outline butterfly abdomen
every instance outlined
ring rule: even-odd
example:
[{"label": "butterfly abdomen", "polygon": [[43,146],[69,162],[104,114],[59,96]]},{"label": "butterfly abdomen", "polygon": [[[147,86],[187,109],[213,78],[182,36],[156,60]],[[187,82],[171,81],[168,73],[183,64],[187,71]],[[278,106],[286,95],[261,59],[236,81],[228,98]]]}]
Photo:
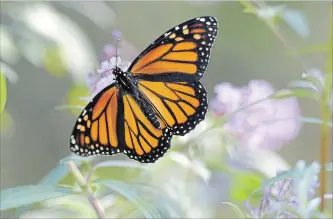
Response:
[{"label": "butterfly abdomen", "polygon": [[165,128],[164,122],[160,121],[154,110],[152,106],[146,98],[145,99],[141,93],[139,95],[139,102],[142,109],[147,119],[151,122],[154,127],[158,129],[162,129],[162,124]]}]

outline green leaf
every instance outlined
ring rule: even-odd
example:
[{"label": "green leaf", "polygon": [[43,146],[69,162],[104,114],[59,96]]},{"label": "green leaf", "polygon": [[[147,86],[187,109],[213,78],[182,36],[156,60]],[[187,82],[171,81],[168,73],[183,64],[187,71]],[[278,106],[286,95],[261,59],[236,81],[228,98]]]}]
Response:
[{"label": "green leaf", "polygon": [[2,113],[4,111],[7,99],[7,87],[6,78],[4,74],[0,68],[0,113]]},{"label": "green leaf", "polygon": [[44,61],[44,65],[46,70],[50,75],[59,77],[64,76],[67,74],[67,73],[64,62],[62,58],[62,53],[61,48],[58,46],[50,46],[45,48]]},{"label": "green leaf", "polygon": [[242,212],[242,210],[238,207],[230,202],[223,202],[221,203],[229,206],[233,209],[236,214],[237,214],[238,218],[246,218],[244,212]]},{"label": "green leaf", "polygon": [[282,99],[292,97],[301,97],[312,98],[316,100],[319,100],[319,94],[311,90],[301,89],[286,89],[281,91],[280,91],[270,96],[271,99]]},{"label": "green leaf", "polygon": [[109,160],[107,161],[103,161],[98,163],[94,165],[94,169],[97,169],[103,167],[117,167],[132,168],[144,170],[148,170],[146,166],[142,165],[137,162],[130,161],[126,160]]},{"label": "green leaf", "polygon": [[157,218],[161,218],[161,217],[157,210],[153,208],[154,207],[140,197],[136,190],[132,189],[134,187],[129,184],[120,181],[112,180],[98,180],[94,181],[94,184],[99,185],[103,185],[112,190],[118,193],[125,198],[130,201],[137,206],[138,210],[146,217],[144,218],[150,218],[154,219]]},{"label": "green leaf", "polygon": [[293,89],[308,89],[314,91],[318,90],[317,89],[317,88],[312,81],[306,80],[296,80],[292,81],[287,85]]},{"label": "green leaf", "polygon": [[269,179],[262,183],[262,185],[257,190],[263,189],[272,185],[276,182],[282,180],[292,178],[295,174],[296,170],[294,169],[290,169],[285,171],[284,172],[279,174],[279,175]]},{"label": "green leaf", "polygon": [[[87,101],[82,100],[82,97],[86,97],[90,95],[88,87],[85,85],[79,84],[75,84],[77,85],[72,86],[67,96],[67,103],[64,105],[77,106],[83,106],[83,107],[87,105]],[[70,109],[70,110],[73,114],[77,116],[82,110],[83,109],[71,108]]]},{"label": "green leaf", "polygon": [[250,8],[248,7],[244,9],[243,12],[246,13],[253,13],[254,15],[255,11],[254,8]]},{"label": "green leaf", "polygon": [[72,190],[68,188],[57,187],[44,185],[28,185],[26,186],[22,186],[6,189],[0,191],[1,202],[0,203],[0,210],[3,210],[15,208],[25,205],[29,205],[38,202],[44,201],[49,199],[61,197],[73,194]]},{"label": "green leaf", "polygon": [[[230,193],[230,197],[232,201],[242,202],[243,201],[247,200],[252,192],[261,185],[262,178],[257,175],[257,174],[242,172],[243,173],[238,173],[234,176],[232,180],[234,182],[231,184]],[[257,197],[259,201],[259,194]]]},{"label": "green leaf", "polygon": [[136,162],[134,162],[127,160],[109,160],[107,161],[103,161],[96,164],[94,166],[90,173],[92,173],[94,178],[109,180],[107,179],[120,180],[127,180],[134,179],[137,177],[144,171],[148,172],[148,169],[146,165],[143,165]]},{"label": "green leaf", "polygon": [[93,177],[94,179],[107,180],[119,180],[123,181],[134,180],[140,176],[142,172],[139,169],[135,168],[133,168],[113,167],[109,167],[105,166],[106,167],[100,167],[95,170],[94,169]]},{"label": "green leaf", "polygon": [[63,209],[51,208],[53,207],[48,207],[42,209],[32,210],[24,213],[16,217],[16,218],[25,219],[32,218],[30,219],[41,218],[54,218],[61,219],[59,218],[67,219],[72,218],[70,219],[78,218],[82,218],[82,216],[74,212],[72,212],[69,210],[64,211]]},{"label": "green leaf", "polygon": [[81,195],[72,195],[46,201],[45,204],[47,206],[51,206],[67,211],[74,213],[79,217],[77,218],[96,218],[96,214],[91,204],[87,198],[85,193]]},{"label": "green leaf", "polygon": [[12,116],[8,111],[9,110],[4,109],[2,113],[0,113],[1,118],[0,119],[0,132],[1,136],[10,136],[12,132],[15,125],[15,124],[14,120]]},{"label": "green leaf", "polygon": [[44,185],[51,185],[56,186],[60,180],[64,178],[68,173],[69,175],[69,171],[68,167],[65,162],[66,161],[72,160],[77,166],[81,165],[84,159],[76,159],[72,157],[74,156],[68,156],[64,158],[63,158],[56,167],[49,172],[40,182],[39,184]]},{"label": "green leaf", "polygon": [[[325,123],[324,122],[324,121],[318,118],[308,117],[300,117],[300,120],[305,123],[316,124],[320,125]],[[332,122],[328,122],[328,126],[333,127],[333,126]]]},{"label": "green leaf", "polygon": [[310,34],[310,29],[308,23],[305,16],[304,15],[301,11],[285,8],[280,15],[280,16],[296,33],[300,36],[304,38],[308,37]]},{"label": "green leaf", "polygon": [[[60,180],[64,178],[69,172],[68,166],[64,164],[66,163],[59,163],[59,165],[50,171],[39,183],[39,185],[54,186],[56,186]],[[32,208],[33,205],[26,205],[17,209],[17,215],[21,215]]]}]

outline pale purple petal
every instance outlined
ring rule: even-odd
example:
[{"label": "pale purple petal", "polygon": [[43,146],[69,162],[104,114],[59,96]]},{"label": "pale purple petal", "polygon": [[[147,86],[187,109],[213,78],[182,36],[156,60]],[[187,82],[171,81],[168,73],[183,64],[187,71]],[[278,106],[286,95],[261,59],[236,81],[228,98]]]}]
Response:
[{"label": "pale purple petal", "polygon": [[117,30],[113,31],[112,32],[112,37],[117,40],[118,40],[122,38],[122,32]]},{"label": "pale purple petal", "polygon": [[242,98],[242,94],[240,89],[236,87],[235,87],[230,83],[222,83],[215,86],[214,90],[216,94],[216,96],[210,103],[213,110],[217,115],[223,115],[229,113],[230,113],[238,108],[241,102]]},{"label": "pale purple petal", "polygon": [[104,49],[104,55],[105,59],[109,59],[114,56],[116,56],[116,48],[111,44],[107,44],[106,46],[105,44],[103,51]]},{"label": "pale purple petal", "polygon": [[267,98],[276,91],[269,82],[262,80],[251,80],[247,86],[241,87],[236,87],[229,83],[222,83],[215,86],[215,91],[216,95],[210,103],[211,109],[218,115],[223,115],[234,112],[238,109],[244,108],[233,115],[230,119],[224,126],[225,129],[236,137],[240,143],[241,147],[245,147],[251,149],[259,149],[257,148],[276,150],[285,143],[294,139],[299,132],[300,126],[299,115],[300,117],[300,111],[297,99],[293,98],[289,98],[277,100]]}]

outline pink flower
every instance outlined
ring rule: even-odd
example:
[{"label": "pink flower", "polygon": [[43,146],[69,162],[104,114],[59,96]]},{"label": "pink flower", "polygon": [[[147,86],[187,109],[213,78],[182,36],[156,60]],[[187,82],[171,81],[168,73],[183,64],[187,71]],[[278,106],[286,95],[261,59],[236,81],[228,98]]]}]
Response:
[{"label": "pink flower", "polygon": [[269,82],[261,80],[254,80],[244,87],[236,87],[228,83],[224,83],[220,84],[215,87],[216,96],[210,103],[212,110],[218,115],[224,115],[235,112],[236,109],[245,108],[234,114],[224,126],[225,129],[236,137],[242,147],[246,147],[248,149],[268,149],[275,150],[282,146],[285,143],[294,139],[298,134],[300,127],[300,123],[299,119],[300,111],[296,98],[276,99],[266,99],[267,97],[275,92],[273,88]]},{"label": "pink flower", "polygon": [[126,61],[122,61],[120,57],[119,56],[116,60],[116,57],[111,57],[111,58],[102,62],[101,63],[99,68],[94,72],[89,73],[88,76],[88,84],[92,92],[92,97],[93,97],[103,89],[115,81],[115,77],[112,73],[112,69],[116,67],[116,66],[122,69],[122,71],[127,71],[128,67],[129,67],[130,63]]},{"label": "pink flower", "polygon": [[[135,50],[135,47],[123,39],[120,39],[123,37],[121,31],[112,31],[112,37],[116,40],[117,45],[113,44],[108,44],[104,46],[103,51],[103,57],[100,64],[99,68],[92,72],[88,73],[87,83],[92,93],[91,97],[85,98],[90,100],[94,96],[107,86],[114,82],[115,79],[112,73],[112,69],[116,67],[116,66],[122,69],[122,71],[127,71],[130,65],[130,61],[125,61],[120,58],[120,56],[128,60],[134,59],[133,54]],[[130,59],[126,58],[126,57],[130,57]]]}]

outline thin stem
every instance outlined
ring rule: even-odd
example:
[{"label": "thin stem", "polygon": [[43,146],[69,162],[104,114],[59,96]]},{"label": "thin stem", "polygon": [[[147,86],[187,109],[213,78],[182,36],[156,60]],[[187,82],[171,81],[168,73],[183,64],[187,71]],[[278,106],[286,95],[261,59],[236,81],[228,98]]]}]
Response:
[{"label": "thin stem", "polygon": [[86,188],[88,199],[90,203],[94,209],[99,219],[104,219],[104,212],[102,207],[100,203],[96,197],[94,196],[93,192],[88,184],[86,179],[85,179],[76,165],[73,161],[68,161],[67,164],[69,168],[76,180],[80,187]]},{"label": "thin stem", "polygon": [[330,130],[328,123],[331,119],[331,115],[330,108],[328,104],[330,101],[332,89],[332,72],[333,44],[333,27],[332,29],[333,21],[333,3],[331,3],[330,22],[330,35],[329,39],[330,49],[328,50],[327,65],[327,69],[325,77],[325,89],[322,96],[321,103],[321,118],[323,122],[321,126],[321,139],[320,158],[321,162],[320,183],[320,189],[321,203],[320,208],[322,212],[324,212],[325,206],[325,200],[324,198],[326,190],[326,174],[325,167],[328,159],[328,155],[330,154],[329,140]]}]

